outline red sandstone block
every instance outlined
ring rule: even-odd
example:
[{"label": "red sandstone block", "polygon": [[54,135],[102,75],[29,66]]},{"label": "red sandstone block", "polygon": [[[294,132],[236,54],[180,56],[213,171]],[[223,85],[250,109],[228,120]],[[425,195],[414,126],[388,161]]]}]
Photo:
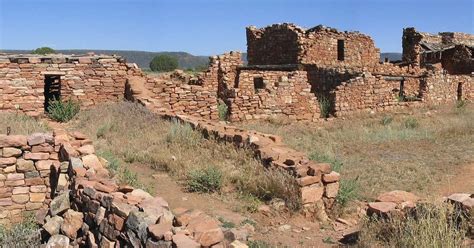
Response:
[{"label": "red sandstone block", "polygon": [[24,158],[30,160],[44,160],[49,159],[50,155],[49,153],[34,153],[28,152],[24,154]]}]

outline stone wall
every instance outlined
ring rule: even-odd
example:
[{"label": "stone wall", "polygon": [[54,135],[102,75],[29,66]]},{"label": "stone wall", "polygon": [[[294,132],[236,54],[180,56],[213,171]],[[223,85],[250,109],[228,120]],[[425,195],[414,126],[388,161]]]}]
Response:
[{"label": "stone wall", "polygon": [[[349,80],[336,87],[331,93],[334,107],[334,114],[337,116],[343,116],[358,113],[377,112],[390,111],[399,108],[411,106],[422,106],[421,100],[409,101],[403,101],[400,97],[400,81],[396,80],[386,80],[384,76],[374,76],[369,73],[366,73],[361,76]],[[419,96],[421,91],[420,86],[420,79],[406,78],[404,81],[404,95],[408,98],[413,99]]]},{"label": "stone wall", "polygon": [[[247,28],[247,37],[248,49],[247,56],[249,65],[302,64],[312,64],[332,66],[372,66],[379,63],[379,49],[375,48],[373,40],[368,36],[355,32],[340,32],[335,29],[319,26],[306,30],[293,24],[283,23],[285,24],[276,24],[260,29],[258,29],[252,26]],[[339,41],[343,43],[343,57],[339,58],[338,51]]]},{"label": "stone wall", "polygon": [[55,141],[52,134],[34,134],[29,136],[19,135],[0,135],[0,220],[0,224],[7,224],[20,220],[24,211],[34,211],[46,206],[49,202],[51,198],[51,188],[57,187],[54,182],[58,179],[58,175],[52,172],[52,168],[57,168],[61,167],[58,157],[59,146],[55,146]]},{"label": "stone wall", "polygon": [[37,55],[0,55],[0,111],[19,111],[36,116],[44,113],[45,97],[45,78],[48,76],[60,76],[60,95],[62,99],[66,99],[71,98],[79,100],[83,106],[89,106],[101,102],[122,100],[124,92],[126,77],[132,75],[136,72],[134,65],[126,64],[124,60],[120,57],[114,56],[81,56],[47,55],[43,56]]},{"label": "stone wall", "polygon": [[440,72],[442,71],[438,71],[431,74],[426,80],[426,93],[424,98],[427,103],[436,105],[446,103],[453,103],[459,100],[466,100],[470,101],[474,100],[474,88],[473,84],[474,80],[474,75],[451,75]]},{"label": "stone wall", "polygon": [[[415,65],[423,67],[427,64],[434,64],[443,62],[443,68],[446,64],[450,64],[449,60],[453,59],[458,60],[463,57],[453,56],[445,50],[450,50],[457,45],[461,45],[464,47],[474,47],[474,35],[470,34],[455,32],[443,32],[436,34],[425,33],[416,31],[412,26],[403,30],[402,44],[403,48],[403,61],[406,63],[411,63]],[[472,54],[469,54],[460,64],[467,63],[471,64],[473,59]],[[473,70],[474,67],[469,66],[467,70],[462,70],[462,74],[470,74]],[[460,74],[455,70],[451,70],[454,68],[447,67],[451,69],[450,73]]]},{"label": "stone wall", "polygon": [[249,68],[240,68],[238,72],[235,86],[228,95],[229,116],[231,121],[238,121],[256,119],[266,119],[270,117],[282,117],[297,120],[313,120],[320,117],[319,106],[316,97],[311,91],[311,87],[308,83],[307,73],[303,70],[293,70],[289,71],[274,69],[261,70]]},{"label": "stone wall", "polygon": [[130,100],[137,100],[154,109],[164,112],[170,112],[178,114],[186,114],[191,116],[202,117],[206,119],[218,119],[218,113],[217,109],[218,103],[217,99],[218,91],[218,80],[225,77],[220,67],[226,67],[221,63],[221,59],[226,57],[225,55],[221,57],[211,57],[209,66],[207,71],[195,76],[191,76],[179,70],[172,73],[163,73],[155,76],[145,75],[130,77],[127,80],[126,98]]}]

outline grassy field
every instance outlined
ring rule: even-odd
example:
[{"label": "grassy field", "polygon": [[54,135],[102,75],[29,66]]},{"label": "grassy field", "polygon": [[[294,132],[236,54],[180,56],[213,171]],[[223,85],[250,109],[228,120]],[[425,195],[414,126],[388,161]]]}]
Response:
[{"label": "grassy field", "polygon": [[267,121],[249,122],[239,125],[246,128],[279,135],[283,137],[285,143],[294,148],[305,152],[312,158],[319,161],[328,161],[334,164],[341,173],[344,180],[353,180],[359,187],[360,195],[364,198],[372,198],[381,192],[397,189],[411,191],[423,195],[439,195],[438,189],[450,183],[454,176],[460,173],[463,166],[474,162],[474,109],[472,105],[460,107],[451,106],[442,108],[411,110],[411,113],[384,114],[356,116],[346,120],[338,119],[320,123],[291,123],[275,119]]},{"label": "grassy field", "polygon": [[101,105],[90,110],[82,111],[76,120],[70,124],[71,130],[78,130],[83,132],[93,139],[97,151],[107,159],[113,161],[113,167],[122,169],[122,177],[128,182],[136,182],[139,176],[127,170],[129,164],[141,164],[157,170],[165,171],[181,182],[188,190],[208,193],[226,191],[237,192],[244,196],[266,201],[276,197],[284,199],[290,207],[297,209],[299,200],[297,192],[298,187],[289,174],[278,171],[264,171],[263,166],[253,156],[249,151],[235,148],[232,144],[223,144],[213,140],[204,139],[199,132],[195,131],[189,126],[160,119],[140,105],[124,102],[116,104]]},{"label": "grassy field", "polygon": [[34,119],[34,118],[27,116],[23,114],[7,113],[2,113],[0,116],[0,134],[6,134],[9,127],[12,134],[20,134],[24,135],[29,134],[36,132],[44,132],[51,131],[47,125],[44,121]]}]

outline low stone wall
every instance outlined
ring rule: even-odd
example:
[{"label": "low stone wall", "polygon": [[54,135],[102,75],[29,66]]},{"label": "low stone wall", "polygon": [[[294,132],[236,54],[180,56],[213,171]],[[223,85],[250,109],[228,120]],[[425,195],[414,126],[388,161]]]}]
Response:
[{"label": "low stone wall", "polygon": [[20,221],[26,211],[36,211],[36,218],[41,227],[42,236],[47,247],[184,247],[232,247],[242,244],[231,235],[224,241],[224,233],[218,221],[198,210],[177,209],[172,213],[167,202],[159,196],[155,197],[142,190],[118,183],[116,178],[107,170],[108,162],[96,155],[90,140],[78,132],[67,133],[62,130],[56,130],[52,133],[42,134],[38,133],[28,136],[14,135],[8,136],[4,135],[0,136],[1,159],[0,188],[1,196],[0,203],[1,225]]},{"label": "low stone wall", "polygon": [[59,147],[55,142],[52,134],[37,134],[39,133],[28,136],[18,135],[0,135],[0,149],[1,153],[0,164],[0,224],[9,224],[20,220],[24,211],[34,211],[46,206],[49,202],[51,198],[51,194],[57,186],[58,180],[66,180],[56,173],[56,169],[67,165],[61,164],[58,157]]},{"label": "low stone wall", "polygon": [[425,98],[427,103],[436,105],[446,103],[451,103],[455,102],[459,100],[466,100],[470,101],[474,100],[474,74],[470,75],[453,75],[445,74],[440,71],[431,74],[426,80],[426,96]]},{"label": "low stone wall", "polygon": [[307,156],[303,153],[287,147],[279,136],[266,134],[255,131],[242,129],[237,127],[215,122],[187,116],[169,114],[164,116],[171,119],[177,119],[182,122],[190,124],[193,128],[200,131],[207,137],[211,136],[225,142],[229,142],[234,144],[238,147],[243,147],[251,149],[260,160],[264,166],[283,169],[295,177],[296,181],[300,187],[301,200],[304,207],[304,211],[307,216],[316,216],[323,219],[327,217],[325,210],[333,206],[339,190],[339,186],[340,174],[331,170],[331,165],[327,163],[320,163],[309,160]]}]

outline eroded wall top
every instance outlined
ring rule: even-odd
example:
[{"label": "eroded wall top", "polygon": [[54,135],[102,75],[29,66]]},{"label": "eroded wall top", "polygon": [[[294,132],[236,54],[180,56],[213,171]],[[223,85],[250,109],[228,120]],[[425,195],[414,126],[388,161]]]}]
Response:
[{"label": "eroded wall top", "polygon": [[380,58],[379,49],[376,48],[373,41],[369,36],[356,32],[343,32],[320,25],[307,30],[293,24],[284,23],[282,24],[276,24],[259,29],[253,26],[247,27],[247,43],[248,47],[247,54],[249,65],[269,65],[292,64],[312,64],[328,66],[372,66],[378,63]]}]

